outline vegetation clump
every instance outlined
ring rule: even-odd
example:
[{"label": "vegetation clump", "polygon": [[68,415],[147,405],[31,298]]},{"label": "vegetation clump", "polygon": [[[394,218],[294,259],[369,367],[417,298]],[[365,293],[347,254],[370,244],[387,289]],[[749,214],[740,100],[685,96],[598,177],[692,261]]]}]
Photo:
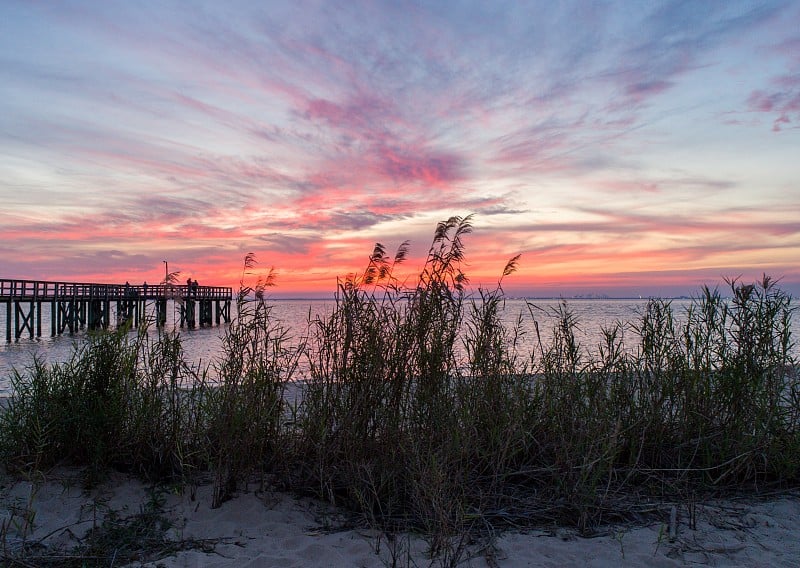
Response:
[{"label": "vegetation clump", "polygon": [[[92,335],[66,363],[47,365],[35,358],[28,370],[14,372],[12,397],[0,418],[0,452],[11,470],[41,470],[60,463],[84,465],[94,475],[110,468],[133,472],[149,480],[194,483],[201,474],[214,475],[214,507],[229,497],[240,482],[258,474],[288,489],[322,498],[356,512],[364,521],[387,532],[418,530],[429,536],[433,554],[455,555],[464,534],[546,523],[570,524],[589,534],[605,522],[636,518],[663,502],[673,503],[731,491],[797,486],[800,476],[800,385],[790,332],[792,301],[768,276],[753,284],[727,280],[730,297],[705,286],[685,313],[675,313],[669,300],[650,299],[636,322],[618,322],[602,331],[602,344],[588,349],[577,340],[578,320],[565,301],[551,313],[529,306],[536,334],[525,334],[522,318],[514,326],[505,325],[503,279],[515,271],[519,257],[509,260],[496,287],[470,293],[464,266],[464,239],[471,231],[471,218],[454,217],[438,225],[426,261],[415,282],[405,285],[394,274],[407,255],[407,242],[392,256],[376,244],[364,271],[339,281],[332,312],[312,319],[302,340],[289,342],[288,332],[274,317],[263,293],[275,274],[249,288],[243,283],[256,258],[247,255],[238,302],[239,315],[226,331],[215,371],[187,364],[179,335],[130,334],[125,330]],[[299,403],[290,404],[285,395],[289,385],[303,393]],[[552,339],[543,341],[538,330],[550,327]]]}]

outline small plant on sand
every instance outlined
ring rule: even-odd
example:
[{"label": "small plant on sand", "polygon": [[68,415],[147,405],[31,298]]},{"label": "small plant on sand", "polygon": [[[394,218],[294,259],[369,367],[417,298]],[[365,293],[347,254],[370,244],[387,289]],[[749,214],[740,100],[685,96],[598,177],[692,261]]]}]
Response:
[{"label": "small plant on sand", "polygon": [[[168,532],[173,523],[163,513],[163,500],[157,490],[150,493],[150,498],[137,513],[127,516],[96,501],[94,505],[103,510],[102,517],[82,538],[77,538],[74,546],[54,546],[47,543],[53,532],[40,539],[18,539],[14,546],[9,546],[4,532],[4,546],[0,552],[0,560],[4,566],[21,566],[80,568],[126,565],[133,562],[146,562],[160,559],[180,551],[196,548],[205,548],[214,543],[187,539],[177,541],[170,538]],[[68,527],[63,527],[56,532],[68,531]]]}]

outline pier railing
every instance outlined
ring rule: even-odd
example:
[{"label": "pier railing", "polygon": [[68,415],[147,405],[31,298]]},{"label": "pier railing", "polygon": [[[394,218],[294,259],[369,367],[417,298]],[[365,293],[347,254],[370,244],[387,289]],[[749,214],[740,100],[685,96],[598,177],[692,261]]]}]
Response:
[{"label": "pier railing", "polygon": [[154,300],[164,298],[199,298],[211,300],[231,300],[233,293],[230,287],[159,284],[109,284],[57,282],[30,280],[0,279],[0,301],[16,300],[23,301],[48,301],[59,298],[72,297],[80,298],[101,297],[113,300],[121,300],[132,297]]},{"label": "pier railing", "polygon": [[27,330],[31,338],[41,336],[42,322],[42,304],[50,304],[51,335],[61,334],[66,330],[105,328],[110,325],[112,304],[116,304],[117,325],[131,321],[136,325],[146,317],[148,300],[155,306],[155,320],[158,325],[164,325],[166,318],[167,300],[173,300],[180,311],[180,325],[192,328],[196,325],[195,306],[199,311],[199,322],[200,326],[212,324],[216,312],[216,323],[230,322],[230,309],[233,293],[231,287],[203,286],[184,284],[108,284],[9,279],[0,279],[0,305],[6,304],[6,341],[11,341],[13,320],[14,335],[18,340]]}]

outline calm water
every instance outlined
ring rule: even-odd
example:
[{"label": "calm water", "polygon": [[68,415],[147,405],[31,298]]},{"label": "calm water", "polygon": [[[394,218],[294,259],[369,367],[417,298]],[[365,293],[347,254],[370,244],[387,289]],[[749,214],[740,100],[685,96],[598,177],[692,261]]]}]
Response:
[{"label": "calm water", "polygon": [[[50,330],[49,317],[45,307],[42,332],[44,337],[32,340],[24,336],[19,342],[5,343],[4,336],[0,339],[0,396],[8,394],[11,369],[15,367],[21,369],[29,365],[34,355],[51,362],[63,361],[68,359],[75,345],[85,339],[85,331],[71,336],[67,334],[53,338],[49,337]],[[646,304],[646,300],[595,300],[573,299],[568,301],[568,305],[577,317],[580,343],[588,349],[595,350],[601,339],[601,326],[611,326],[616,321],[630,322],[636,320]],[[535,333],[528,305],[528,301],[539,308],[534,310],[544,342],[550,337],[553,321],[549,314],[559,305],[559,300],[507,300],[504,313],[506,322],[512,325],[522,314],[524,337],[528,345],[535,345]],[[335,302],[328,300],[272,300],[273,315],[287,327],[295,337],[305,332],[309,313],[324,315],[331,312]],[[188,356],[195,363],[211,362],[219,351],[221,338],[225,330],[225,325],[191,330],[180,330]],[[673,300],[672,304],[676,315],[680,317],[690,302],[686,300]],[[800,316],[793,319],[793,337],[796,342],[800,334]],[[0,316],[0,330],[5,331],[5,309]],[[168,320],[168,327],[174,326],[171,310]]]}]

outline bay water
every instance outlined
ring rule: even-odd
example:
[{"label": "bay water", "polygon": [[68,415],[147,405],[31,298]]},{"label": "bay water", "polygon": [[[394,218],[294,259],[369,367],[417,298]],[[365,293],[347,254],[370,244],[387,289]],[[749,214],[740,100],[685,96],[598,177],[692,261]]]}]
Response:
[{"label": "bay water", "polygon": [[[34,357],[50,362],[60,362],[68,360],[76,346],[83,342],[87,335],[84,331],[49,338],[49,315],[45,304],[43,312],[43,337],[31,339],[26,332],[18,341],[0,342],[0,398],[10,393],[10,377],[14,368],[22,370],[31,365]],[[595,352],[602,341],[602,329],[617,322],[636,323],[646,306],[647,299],[569,299],[565,301],[577,320],[577,339],[588,352]],[[504,321],[510,327],[520,322],[523,353],[533,352],[539,345],[534,321],[538,322],[539,334],[545,346],[550,339],[555,321],[553,314],[562,300],[554,299],[506,299],[503,314]],[[269,300],[274,320],[287,329],[289,342],[294,342],[307,333],[309,318],[324,317],[332,312],[335,305],[334,300],[314,300],[306,299],[284,300]],[[195,364],[211,364],[220,354],[221,339],[225,332],[226,325],[190,329],[175,327],[180,320],[170,302],[166,330],[174,329],[180,333],[188,359]],[[676,318],[680,321],[691,301],[687,299],[675,299],[671,301]],[[796,342],[800,337],[800,322],[796,316],[792,321],[792,337]],[[636,341],[629,327],[624,333],[629,347]],[[0,329],[5,329],[5,313],[0,316]],[[159,331],[151,328],[150,333],[155,337]],[[795,344],[794,355],[799,355]]]}]

